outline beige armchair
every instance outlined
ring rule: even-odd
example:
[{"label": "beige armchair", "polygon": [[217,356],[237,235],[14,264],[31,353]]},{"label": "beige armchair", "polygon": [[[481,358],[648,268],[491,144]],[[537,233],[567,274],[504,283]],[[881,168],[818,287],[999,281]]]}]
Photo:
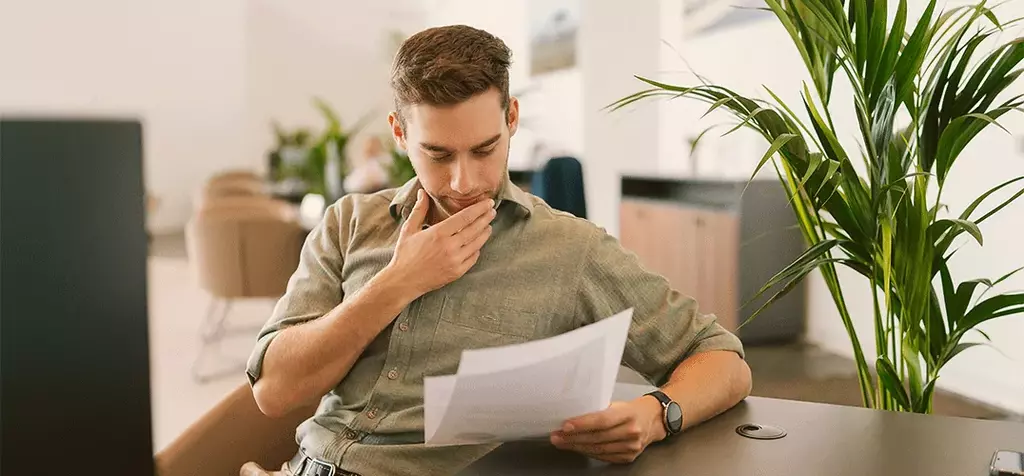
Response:
[{"label": "beige armchair", "polygon": [[204,209],[210,201],[226,199],[263,198],[267,200],[272,200],[267,191],[267,186],[263,179],[249,172],[225,172],[216,175],[207,180],[197,192],[194,197],[194,210]]},{"label": "beige armchair", "polygon": [[297,209],[288,203],[265,198],[229,197],[209,201],[193,215],[186,227],[186,243],[188,255],[200,287],[212,296],[201,334],[203,348],[193,367],[193,376],[198,381],[203,382],[221,375],[240,374],[245,363],[241,361],[222,372],[208,373],[201,369],[204,358],[212,346],[228,334],[226,323],[232,300],[246,298],[274,298],[283,295],[290,277],[296,269],[305,233],[299,223]]},{"label": "beige armchair", "polygon": [[270,418],[261,413],[255,402],[248,383],[238,387],[198,420],[191,425],[174,441],[155,455],[156,476],[235,476],[245,462],[254,461],[268,469],[277,469],[296,453],[295,430],[301,422],[313,415],[315,406],[303,408],[281,418]]},{"label": "beige armchair", "polygon": [[263,182],[264,179],[257,173],[249,170],[241,169],[232,169],[219,172],[212,176],[207,182],[234,181],[246,181]]}]

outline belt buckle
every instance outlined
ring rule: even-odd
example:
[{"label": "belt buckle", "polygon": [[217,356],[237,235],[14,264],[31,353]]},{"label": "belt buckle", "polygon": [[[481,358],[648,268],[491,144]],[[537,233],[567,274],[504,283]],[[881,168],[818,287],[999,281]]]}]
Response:
[{"label": "belt buckle", "polygon": [[[311,476],[335,476],[336,474],[337,468],[332,464],[317,458],[311,458],[310,460],[313,465],[318,465],[314,468],[312,465],[306,469],[315,469]],[[325,475],[321,474],[321,467],[325,467],[329,469],[329,473]],[[310,474],[306,471],[303,471],[303,474]]]}]

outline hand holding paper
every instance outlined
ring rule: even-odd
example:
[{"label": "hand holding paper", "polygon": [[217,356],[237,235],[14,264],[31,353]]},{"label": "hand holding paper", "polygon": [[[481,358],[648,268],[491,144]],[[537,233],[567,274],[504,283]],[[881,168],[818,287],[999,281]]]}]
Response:
[{"label": "hand holding paper", "polygon": [[610,403],[633,312],[630,309],[587,326],[555,337],[509,346],[464,351],[456,375],[424,378],[425,443],[429,445],[454,445],[487,443],[529,438],[546,438],[567,419],[605,409]]}]

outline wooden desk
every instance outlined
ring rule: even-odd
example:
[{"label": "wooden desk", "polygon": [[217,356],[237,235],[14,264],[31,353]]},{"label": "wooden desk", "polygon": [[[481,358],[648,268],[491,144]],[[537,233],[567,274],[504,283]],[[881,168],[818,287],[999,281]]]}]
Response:
[{"label": "wooden desk", "polygon": [[[754,397],[750,397],[733,409],[669,441],[650,447],[632,465],[609,465],[569,452],[564,452],[544,443],[508,443],[459,474],[474,475],[755,475],[862,476],[871,475],[986,476],[993,452],[999,449],[1024,450],[1024,424],[1016,423],[877,411],[859,408]],[[736,428],[749,423],[778,426],[786,430],[788,436],[775,440],[757,440],[739,436]]]}]

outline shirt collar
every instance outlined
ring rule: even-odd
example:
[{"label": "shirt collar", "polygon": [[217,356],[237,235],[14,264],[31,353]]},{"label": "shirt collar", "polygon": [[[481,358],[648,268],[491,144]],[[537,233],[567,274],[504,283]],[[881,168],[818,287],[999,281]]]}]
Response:
[{"label": "shirt collar", "polygon": [[[415,176],[398,189],[389,206],[389,211],[392,217],[397,220],[407,218],[415,203],[417,193],[422,187],[417,177]],[[498,193],[495,208],[497,209],[506,201],[512,203],[526,217],[530,216],[532,209],[532,202],[529,195],[511,181],[506,169],[504,181]]]}]

